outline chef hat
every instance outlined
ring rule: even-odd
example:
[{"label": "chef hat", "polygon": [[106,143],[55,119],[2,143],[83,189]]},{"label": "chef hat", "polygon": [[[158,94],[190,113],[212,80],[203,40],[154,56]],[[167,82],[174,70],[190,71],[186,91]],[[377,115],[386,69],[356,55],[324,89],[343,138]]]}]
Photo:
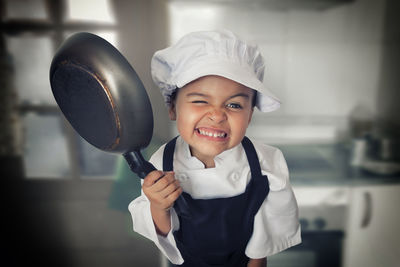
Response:
[{"label": "chef hat", "polygon": [[280,107],[280,100],[270,92],[263,83],[264,69],[264,60],[257,46],[248,44],[241,40],[231,32],[225,30],[223,31],[210,31],[194,32],[186,35],[175,44],[162,50],[157,51],[154,55],[151,62],[151,73],[154,81],[160,89],[164,97],[166,104],[170,105],[172,93],[178,88],[181,88],[192,81],[204,76],[211,75],[216,75],[224,77],[244,85],[257,91],[256,106],[260,111],[267,112],[274,111]]}]

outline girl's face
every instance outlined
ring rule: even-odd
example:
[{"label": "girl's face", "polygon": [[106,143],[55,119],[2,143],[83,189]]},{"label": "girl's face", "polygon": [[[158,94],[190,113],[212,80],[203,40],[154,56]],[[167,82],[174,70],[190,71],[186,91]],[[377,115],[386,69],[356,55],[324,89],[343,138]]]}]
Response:
[{"label": "girl's face", "polygon": [[194,156],[204,163],[207,168],[211,167],[215,167],[214,161],[214,157],[224,151],[234,147],[241,142],[252,117],[253,109],[252,102],[254,91],[241,84],[219,76],[205,76],[194,81],[179,89],[175,100],[172,104],[169,113],[171,119],[176,120],[178,131],[182,137],[189,145],[192,156]]}]

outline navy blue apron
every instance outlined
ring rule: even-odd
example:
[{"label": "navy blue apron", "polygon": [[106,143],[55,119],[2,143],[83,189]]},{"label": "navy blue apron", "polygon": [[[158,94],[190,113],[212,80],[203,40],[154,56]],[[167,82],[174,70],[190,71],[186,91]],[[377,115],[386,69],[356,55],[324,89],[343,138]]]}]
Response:
[{"label": "navy blue apron", "polygon": [[[192,216],[189,218],[179,216],[180,229],[174,232],[174,236],[176,241],[177,246],[184,260],[183,264],[178,266],[193,267],[207,267],[211,266],[226,267],[242,267],[247,266],[249,259],[245,254],[245,249],[252,234],[253,230],[254,218],[261,205],[269,193],[269,187],[268,178],[262,175],[257,155],[254,146],[248,138],[245,136],[242,142],[250,167],[252,177],[246,188],[245,192],[239,195],[225,198],[207,199],[194,199],[187,193],[183,192],[182,195],[188,204]],[[173,158],[177,136],[167,144],[164,151],[163,160],[163,171],[173,171]]]}]

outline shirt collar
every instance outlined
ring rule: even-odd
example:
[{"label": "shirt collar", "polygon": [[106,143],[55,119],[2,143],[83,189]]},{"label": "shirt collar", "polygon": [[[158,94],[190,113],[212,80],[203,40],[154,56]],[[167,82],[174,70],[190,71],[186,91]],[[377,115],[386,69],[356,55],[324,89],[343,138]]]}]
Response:
[{"label": "shirt collar", "polygon": [[[243,154],[242,154],[244,149],[241,143],[238,144],[238,145],[230,149],[224,151],[215,157],[214,159],[216,167],[223,164],[224,161],[229,161],[234,162],[238,160]],[[177,150],[181,151],[182,154],[179,153],[178,155],[182,155],[186,160],[190,162],[190,164],[203,169],[205,168],[205,166],[200,160],[193,156],[191,154],[189,146],[183,139],[180,135],[177,140],[176,147],[177,145]]]}]

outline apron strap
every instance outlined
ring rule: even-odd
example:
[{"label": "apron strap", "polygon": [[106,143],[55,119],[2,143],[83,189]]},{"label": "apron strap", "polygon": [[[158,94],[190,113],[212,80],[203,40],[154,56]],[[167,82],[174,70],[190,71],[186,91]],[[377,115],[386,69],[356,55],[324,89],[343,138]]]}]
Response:
[{"label": "apron strap", "polygon": [[242,141],[242,144],[244,148],[251,171],[252,177],[261,177],[262,175],[258,157],[255,149],[254,146],[250,140],[245,136]]},{"label": "apron strap", "polygon": [[163,171],[173,171],[173,162],[174,154],[176,143],[178,136],[176,136],[176,137],[169,141],[166,145],[164,149],[163,158]]}]

